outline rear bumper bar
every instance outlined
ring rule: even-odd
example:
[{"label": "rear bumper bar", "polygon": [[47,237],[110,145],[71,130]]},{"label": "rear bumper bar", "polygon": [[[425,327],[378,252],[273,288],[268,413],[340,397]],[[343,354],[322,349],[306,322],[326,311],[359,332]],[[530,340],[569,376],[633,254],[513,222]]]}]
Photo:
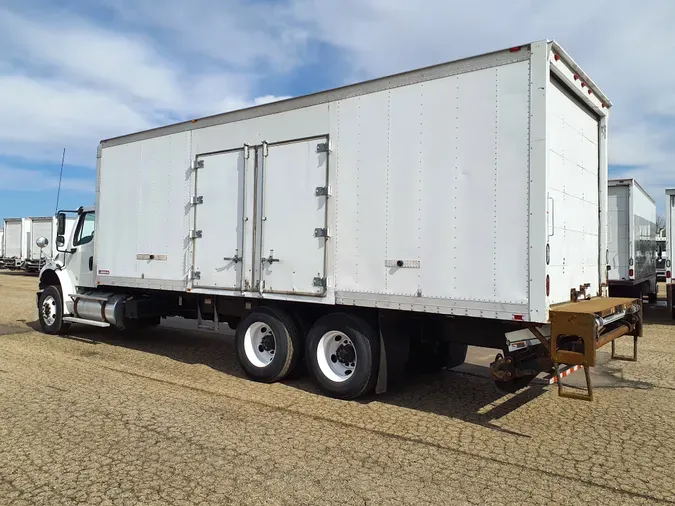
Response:
[{"label": "rear bumper bar", "polygon": [[[611,358],[615,360],[637,361],[637,339],[642,336],[643,316],[642,301],[638,299],[607,297],[569,303],[551,308],[549,313],[551,324],[550,357],[554,367],[559,396],[592,401],[593,393],[589,369],[596,365],[596,350],[611,342]],[[587,394],[564,391],[561,381],[560,364],[583,367],[586,376]],[[633,356],[616,356],[615,340],[626,335],[633,336]]]},{"label": "rear bumper bar", "polygon": [[622,336],[627,335],[638,337],[642,335],[642,301],[637,299],[606,297],[567,303],[550,309],[551,333],[551,358],[554,364],[583,365],[591,367],[596,365],[596,350]]}]

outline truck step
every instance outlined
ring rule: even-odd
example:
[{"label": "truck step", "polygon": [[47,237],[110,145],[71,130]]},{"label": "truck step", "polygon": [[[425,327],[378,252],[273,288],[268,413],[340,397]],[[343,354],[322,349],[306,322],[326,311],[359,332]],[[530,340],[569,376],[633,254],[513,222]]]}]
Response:
[{"label": "truck step", "polygon": [[107,296],[92,295],[82,294],[69,294],[69,297],[73,299],[89,300],[94,301],[104,302],[108,301],[109,297]]},{"label": "truck step", "polygon": [[110,327],[110,324],[106,322],[101,322],[75,317],[64,317],[63,320],[64,322],[73,323],[77,323],[89,325],[99,327]]}]

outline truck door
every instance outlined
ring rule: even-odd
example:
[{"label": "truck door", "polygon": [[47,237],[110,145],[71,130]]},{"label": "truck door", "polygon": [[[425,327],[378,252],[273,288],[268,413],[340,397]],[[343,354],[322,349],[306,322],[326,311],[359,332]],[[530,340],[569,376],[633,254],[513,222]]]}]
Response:
[{"label": "truck door", "polygon": [[328,235],[326,205],[329,191],[327,186],[329,145],[326,137],[263,145],[259,179],[262,183],[259,193],[259,222],[260,238],[258,255],[260,288],[261,292],[322,296],[325,292],[325,248]]},{"label": "truck door", "polygon": [[194,233],[197,237],[194,243],[194,269],[196,274],[193,284],[196,287],[238,290],[242,288],[242,271],[243,259],[244,189],[246,159],[244,148],[212,154],[197,156],[195,211],[195,221],[196,225]]},{"label": "truck door", "polygon": [[[95,213],[91,211],[83,213],[79,218],[73,237],[71,253],[65,255],[68,270],[72,273],[75,279],[75,285],[79,287],[88,287],[90,288],[95,286],[94,251]],[[66,299],[68,294],[63,294]]]}]

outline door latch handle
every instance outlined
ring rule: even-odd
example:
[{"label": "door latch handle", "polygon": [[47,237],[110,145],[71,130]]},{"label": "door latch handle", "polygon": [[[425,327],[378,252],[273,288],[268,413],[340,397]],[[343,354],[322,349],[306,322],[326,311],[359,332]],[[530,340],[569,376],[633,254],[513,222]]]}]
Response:
[{"label": "door latch handle", "polygon": [[238,251],[239,250],[235,251],[235,255],[232,257],[224,257],[224,260],[229,261],[236,263],[237,263],[243,260],[243,258],[238,255]]},{"label": "door latch handle", "polygon": [[270,250],[270,254],[269,257],[265,258],[262,259],[263,262],[268,262],[266,263],[272,264],[276,262],[279,262],[279,259],[273,257],[273,250]]}]

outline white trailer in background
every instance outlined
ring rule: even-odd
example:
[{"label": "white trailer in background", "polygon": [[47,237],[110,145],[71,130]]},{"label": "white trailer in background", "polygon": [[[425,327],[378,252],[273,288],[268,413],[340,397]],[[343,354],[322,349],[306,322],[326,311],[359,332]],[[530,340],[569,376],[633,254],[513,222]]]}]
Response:
[{"label": "white trailer in background", "polygon": [[672,316],[675,320],[675,285],[673,282],[673,261],[675,258],[675,189],[667,189],[665,192],[666,237],[666,246],[665,250],[666,256],[666,282],[668,306],[670,308]]},{"label": "white trailer in background", "polygon": [[98,150],[96,207],[78,209],[74,234],[64,237],[65,213],[58,213],[58,248],[66,255],[42,269],[37,301],[41,326],[46,333],[62,333],[71,323],[124,328],[157,324],[162,316],[182,316],[216,328],[222,321],[236,329],[235,350],[242,369],[253,379],[273,383],[289,375],[303,350],[310,373],[325,393],[346,399],[385,389],[389,378],[403,366],[454,367],[464,362],[467,344],[501,349],[490,370],[498,387],[511,392],[523,387],[541,371],[560,373],[563,364],[595,366],[596,349],[624,335],[641,334],[641,301],[606,297],[607,148],[606,131],[611,102],[557,43],[543,41],[333,90],[102,141]]},{"label": "white trailer in background", "polygon": [[4,218],[4,233],[3,237],[4,249],[3,256],[1,260],[2,267],[13,270],[21,268],[23,262],[25,247],[25,232],[24,219],[20,218]]},{"label": "white trailer in background", "polygon": [[610,295],[642,298],[648,295],[650,303],[656,303],[657,297],[656,258],[657,254],[656,237],[656,203],[634,179],[613,179],[608,182],[609,205],[608,210],[608,279]]},{"label": "white trailer in background", "polygon": [[[55,217],[51,216],[45,217],[31,217],[27,218],[27,252],[23,266],[24,270],[31,272],[38,272],[44,265],[47,259],[52,258],[52,251],[53,238],[55,235],[55,226],[54,228]],[[37,244],[37,238],[44,237],[49,241],[44,248],[40,248]]]},{"label": "white trailer in background", "polygon": [[667,241],[664,228],[661,234],[657,235],[656,240],[656,250],[657,254],[656,261],[656,265],[657,281],[666,281],[666,272],[667,270],[666,263],[668,259],[666,249],[667,245]]},{"label": "white trailer in background", "polygon": [[3,223],[3,227],[0,231],[0,268],[2,268],[3,264],[2,258],[3,260],[4,256],[4,221]]}]

